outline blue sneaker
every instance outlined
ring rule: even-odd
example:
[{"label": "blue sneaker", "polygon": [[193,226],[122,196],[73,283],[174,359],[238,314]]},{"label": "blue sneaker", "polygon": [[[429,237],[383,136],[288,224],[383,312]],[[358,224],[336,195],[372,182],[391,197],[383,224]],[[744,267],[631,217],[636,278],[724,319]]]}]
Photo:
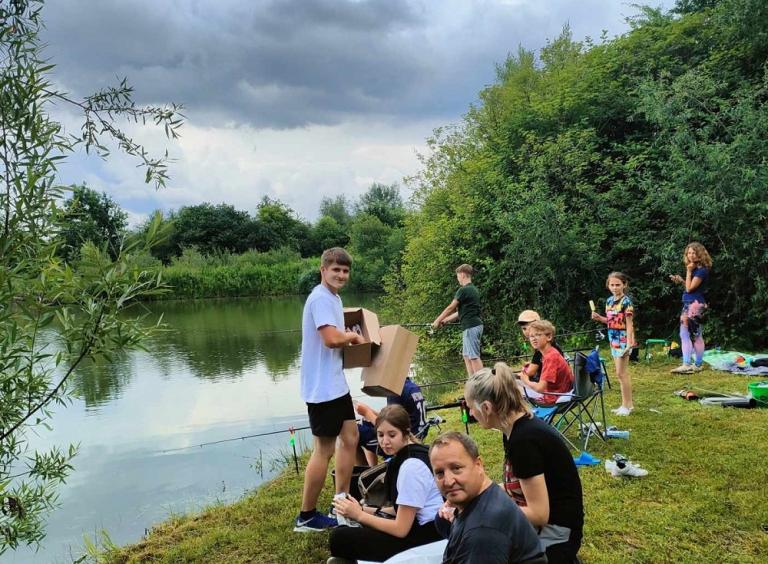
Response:
[{"label": "blue sneaker", "polygon": [[326,530],[332,528],[337,527],[338,523],[336,519],[324,515],[316,511],[315,513],[310,519],[303,520],[299,517],[296,518],[295,523],[294,532],[317,532]]}]

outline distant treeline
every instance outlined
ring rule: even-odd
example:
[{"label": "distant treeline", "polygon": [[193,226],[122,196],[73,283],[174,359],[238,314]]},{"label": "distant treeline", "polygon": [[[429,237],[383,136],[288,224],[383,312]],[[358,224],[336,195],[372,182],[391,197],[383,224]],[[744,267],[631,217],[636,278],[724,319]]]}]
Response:
[{"label": "distant treeline", "polygon": [[606,298],[605,276],[615,269],[629,274],[641,336],[670,336],[677,332],[681,287],[670,284],[668,274],[685,274],[681,255],[688,241],[702,241],[713,257],[706,340],[754,349],[768,344],[768,73],[768,3],[764,0],[679,0],[671,13],[641,7],[626,35],[612,39],[574,41],[568,28],[536,54],[521,48],[497,67],[497,82],[483,89],[460,125],[437,130],[430,142],[432,152],[414,182],[416,211],[406,220],[406,247],[400,272],[388,282],[389,303],[406,319],[432,319],[455,289],[454,266],[467,261],[479,270],[476,280],[485,301],[484,318],[491,341],[518,333],[514,323],[520,310],[533,307],[566,329],[590,325],[588,299]]},{"label": "distant treeline", "polygon": [[111,197],[84,186],[74,186],[62,209],[60,255],[76,266],[83,243],[93,242],[115,256],[126,240],[145,235],[150,228],[159,234],[148,255],[138,261],[142,268],[160,271],[171,291],[161,296],[166,298],[280,295],[307,292],[319,281],[318,258],[324,249],[341,245],[351,251],[355,261],[350,289],[357,291],[382,291],[384,278],[399,257],[404,246],[404,222],[407,212],[397,186],[374,183],[356,202],[350,202],[343,196],[323,198],[316,223],[303,220],[289,207],[280,201],[264,198],[252,215],[227,204],[203,204],[183,207],[165,214],[158,211],[133,233],[126,229],[127,215]]}]

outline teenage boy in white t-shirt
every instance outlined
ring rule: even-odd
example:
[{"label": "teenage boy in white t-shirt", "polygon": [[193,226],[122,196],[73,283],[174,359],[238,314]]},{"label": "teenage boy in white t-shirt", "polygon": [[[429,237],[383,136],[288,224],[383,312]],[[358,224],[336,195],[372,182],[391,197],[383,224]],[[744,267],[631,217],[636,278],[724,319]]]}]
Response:
[{"label": "teenage boy in white t-shirt", "polygon": [[356,454],[358,435],[354,409],[342,365],[342,346],[364,343],[363,337],[345,329],[342,302],[338,293],[348,281],[352,259],[344,249],[338,247],[325,250],[321,258],[321,284],[315,287],[305,302],[302,324],[301,373],[301,395],[307,405],[313,440],[313,448],[305,473],[301,511],[295,522],[294,532],[319,531],[337,526],[337,520],[317,511],[316,505],[326,478],[330,459],[335,453],[336,473],[336,493],[348,492]]}]

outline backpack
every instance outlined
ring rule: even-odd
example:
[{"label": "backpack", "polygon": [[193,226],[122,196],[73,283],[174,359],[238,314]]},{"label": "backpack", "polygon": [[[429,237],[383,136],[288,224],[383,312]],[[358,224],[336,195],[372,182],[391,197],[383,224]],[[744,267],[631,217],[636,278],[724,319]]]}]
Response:
[{"label": "backpack", "polygon": [[388,492],[385,481],[388,466],[387,462],[383,462],[368,469],[361,473],[358,479],[358,485],[361,496],[361,503],[368,506],[379,508],[388,504]]}]

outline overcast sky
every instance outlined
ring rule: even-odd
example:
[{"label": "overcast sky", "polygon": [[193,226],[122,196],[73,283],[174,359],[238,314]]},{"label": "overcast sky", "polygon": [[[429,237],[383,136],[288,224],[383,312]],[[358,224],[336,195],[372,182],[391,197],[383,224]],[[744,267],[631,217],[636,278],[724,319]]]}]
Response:
[{"label": "overcast sky", "polygon": [[[67,92],[82,96],[127,76],[140,103],[180,102],[188,118],[179,141],[167,145],[161,132],[139,127],[128,127],[137,139],[158,152],[167,147],[174,159],[168,188],[158,191],[145,184],[135,161],[114,152],[108,162],[75,154],[59,171],[63,183],[87,182],[90,187],[107,192],[123,206],[135,223],[157,208],[168,210],[204,202],[227,203],[252,213],[263,196],[281,199],[305,219],[315,221],[321,197],[343,194],[354,200],[373,182],[394,183],[418,170],[417,153],[425,151],[425,140],[435,127],[458,122],[484,86],[493,82],[496,66],[520,45],[536,51],[569,24],[576,39],[598,38],[604,29],[612,36],[626,32],[625,18],[637,12],[629,3],[614,0],[56,0],[45,4],[47,54],[57,64],[53,79]],[[79,128],[77,117],[61,107],[52,112],[75,134]],[[656,0],[652,5],[670,7],[674,0]]]}]

